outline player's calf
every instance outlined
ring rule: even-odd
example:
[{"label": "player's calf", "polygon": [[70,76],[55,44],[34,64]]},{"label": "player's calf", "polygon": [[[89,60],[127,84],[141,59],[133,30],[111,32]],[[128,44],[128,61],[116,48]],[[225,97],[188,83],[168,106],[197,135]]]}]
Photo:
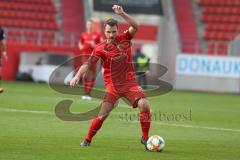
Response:
[{"label": "player's calf", "polygon": [[142,133],[142,141],[140,142],[144,142],[148,139],[149,135],[149,132],[151,123],[151,119],[150,108],[148,103],[146,99],[145,98],[141,98],[138,102],[138,108],[140,109],[140,113],[139,118],[140,116],[140,122]]}]

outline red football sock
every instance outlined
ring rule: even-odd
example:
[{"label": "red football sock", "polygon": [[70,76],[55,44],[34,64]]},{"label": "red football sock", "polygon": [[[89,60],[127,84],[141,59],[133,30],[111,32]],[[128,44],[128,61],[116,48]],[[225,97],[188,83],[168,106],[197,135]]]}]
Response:
[{"label": "red football sock", "polygon": [[141,111],[140,114],[140,123],[142,131],[142,138],[144,139],[148,139],[149,135],[148,136],[151,122],[150,110],[149,109],[145,111]]},{"label": "red football sock", "polygon": [[101,120],[98,116],[96,117],[95,117],[91,123],[90,127],[89,128],[88,133],[85,139],[91,142],[91,141],[93,137],[101,127],[103,122],[103,120]]}]

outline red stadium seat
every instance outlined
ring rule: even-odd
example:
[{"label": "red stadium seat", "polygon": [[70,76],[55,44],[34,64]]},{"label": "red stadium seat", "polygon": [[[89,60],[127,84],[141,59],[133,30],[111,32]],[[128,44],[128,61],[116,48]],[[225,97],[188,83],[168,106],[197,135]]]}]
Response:
[{"label": "red stadium seat", "polygon": [[235,25],[225,25],[228,27],[228,31],[233,32],[235,32],[237,30],[237,26]]},{"label": "red stadium seat", "polygon": [[210,31],[209,33],[206,29],[203,37],[205,37],[203,38],[207,40],[211,39],[211,38]]},{"label": "red stadium seat", "polygon": [[215,53],[215,49],[216,45],[215,47],[215,41],[210,41],[208,44],[207,50],[207,54],[212,55],[216,54]]},{"label": "red stadium seat", "polygon": [[[0,19],[2,19],[1,25],[5,26],[18,28],[35,29],[44,29],[57,30],[58,28],[55,17],[56,10],[55,9],[54,3],[50,0],[16,0],[12,1],[2,0],[0,4]],[[47,25],[45,25],[46,23],[47,21]]]},{"label": "red stadium seat", "polygon": [[236,7],[240,5],[240,0],[200,0],[199,3],[203,8],[203,11],[201,15],[201,21],[206,25],[203,37],[204,40],[210,41],[207,46],[207,53],[210,54],[227,55],[227,46],[228,42],[232,40],[240,31],[240,16],[239,18],[240,12],[240,7]]}]

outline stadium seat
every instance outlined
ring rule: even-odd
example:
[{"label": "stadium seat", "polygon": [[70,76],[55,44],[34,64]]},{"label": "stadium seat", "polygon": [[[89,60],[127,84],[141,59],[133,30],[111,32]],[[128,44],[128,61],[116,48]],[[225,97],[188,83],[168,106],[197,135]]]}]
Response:
[{"label": "stadium seat", "polygon": [[208,44],[207,50],[207,54],[212,55],[216,54],[215,53],[215,47],[216,49],[215,45],[215,41],[210,41]]},{"label": "stadium seat", "polygon": [[207,52],[208,54],[227,55],[228,42],[235,38],[238,33],[239,35],[240,29],[240,25],[239,27],[240,19],[240,9],[239,4],[240,6],[240,1],[238,0],[199,0],[199,4],[202,8],[201,19],[202,23],[206,24],[205,30],[202,38],[210,42],[208,43],[207,48]]},{"label": "stadium seat", "polygon": [[6,26],[8,27],[23,28],[41,30],[41,29],[46,30],[46,29],[53,30],[57,30],[58,28],[55,17],[56,10],[55,9],[54,3],[50,0],[10,0],[12,1],[3,0],[0,4],[0,18],[1,20],[0,25]]},{"label": "stadium seat", "polygon": [[229,6],[227,7],[235,6],[237,3],[237,1],[233,0],[200,0],[199,3],[200,5],[207,6]]}]

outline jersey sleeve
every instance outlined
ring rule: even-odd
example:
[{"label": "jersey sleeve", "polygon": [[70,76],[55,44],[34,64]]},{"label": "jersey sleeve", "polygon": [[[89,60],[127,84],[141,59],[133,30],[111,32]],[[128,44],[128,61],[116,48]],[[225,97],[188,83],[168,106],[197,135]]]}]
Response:
[{"label": "jersey sleeve", "polygon": [[96,65],[98,61],[101,57],[101,52],[99,51],[95,48],[90,56],[88,60],[89,65],[90,63],[90,68],[94,68]]},{"label": "jersey sleeve", "polygon": [[129,30],[125,30],[127,31],[123,31],[125,32],[119,36],[121,36],[123,40],[130,40],[134,37],[129,33]]}]

